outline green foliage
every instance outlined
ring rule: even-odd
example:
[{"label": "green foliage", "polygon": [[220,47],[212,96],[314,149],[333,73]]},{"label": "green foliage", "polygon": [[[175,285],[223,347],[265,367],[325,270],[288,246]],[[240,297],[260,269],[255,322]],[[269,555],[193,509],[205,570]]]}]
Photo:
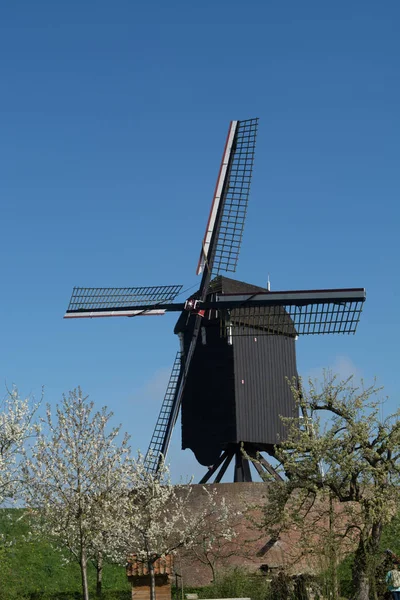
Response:
[{"label": "green foliage", "polygon": [[[31,594],[23,600],[82,600],[82,592],[57,592],[53,594],[39,593]],[[105,590],[101,596],[101,600],[131,600],[131,591],[129,590],[124,591],[110,590]],[[94,593],[91,589],[91,597]]]},{"label": "green foliage", "polygon": [[[50,545],[46,539],[30,536],[30,517],[28,512],[20,509],[0,509],[0,532],[4,541],[0,547],[0,600],[11,600],[25,598],[33,600],[68,600],[81,598],[81,578],[79,565],[71,560],[67,552]],[[130,598],[130,586],[123,567],[109,564],[104,564],[103,585],[104,593],[101,600],[123,600]],[[91,596],[95,598],[96,576],[95,568],[89,563],[88,573]]]},{"label": "green foliage", "polygon": [[216,582],[211,585],[201,589],[199,594],[199,598],[241,598],[246,597],[255,600],[264,600],[268,597],[270,588],[268,579],[262,574],[255,574],[251,573],[245,569],[239,567],[226,571],[218,578]]},{"label": "green foliage", "polygon": [[203,588],[197,587],[188,587],[184,586],[183,595],[182,597],[182,590],[180,586],[180,583],[178,583],[178,588],[174,585],[172,585],[171,594],[172,600],[180,600],[185,599],[185,595],[188,594],[197,594],[200,599]]},{"label": "green foliage", "polygon": [[5,549],[0,547],[0,600],[11,600],[19,596],[16,594],[15,577],[12,567],[12,562],[9,558]]},{"label": "green foliage", "polygon": [[382,534],[380,547],[383,553],[388,548],[398,556],[400,556],[400,513],[397,513],[392,519],[384,528]]},{"label": "green foliage", "polygon": [[[352,577],[355,587],[355,597],[359,600],[368,600],[370,594],[376,597],[375,576],[379,561],[380,540],[383,527],[390,522],[395,508],[400,502],[400,409],[383,421],[380,417],[381,405],[380,390],[373,385],[367,388],[355,385],[352,377],[342,381],[327,372],[321,384],[310,380],[307,389],[298,381],[292,382],[292,391],[302,416],[298,418],[285,419],[287,438],[275,450],[275,456],[287,478],[283,482],[268,486],[268,502],[265,512],[265,527],[271,536],[277,538],[282,531],[296,527],[300,533],[303,547],[315,543],[317,533],[319,550],[327,561],[322,570],[331,571],[332,597],[337,598],[337,580],[335,559],[340,557],[340,545],[346,552],[346,542],[352,547],[357,547],[354,557]],[[332,503],[332,514],[323,510]],[[335,517],[340,514],[341,524]]]},{"label": "green foliage", "polygon": [[338,579],[340,596],[342,597],[349,598],[353,596],[355,591],[354,586],[353,576],[352,575],[353,571],[354,557],[353,553],[347,556],[338,566]]},{"label": "green foliage", "polygon": [[[378,567],[375,574],[376,582],[378,589],[378,597],[382,597],[387,588],[385,578],[387,571],[391,569],[392,562],[385,554],[385,549],[390,549],[398,556],[400,556],[400,514],[396,514],[388,524],[384,527],[381,538],[379,551],[375,557]],[[341,597],[349,598],[354,596],[355,590],[353,575],[354,557],[354,553],[350,553],[338,566],[338,573],[339,589]]]}]

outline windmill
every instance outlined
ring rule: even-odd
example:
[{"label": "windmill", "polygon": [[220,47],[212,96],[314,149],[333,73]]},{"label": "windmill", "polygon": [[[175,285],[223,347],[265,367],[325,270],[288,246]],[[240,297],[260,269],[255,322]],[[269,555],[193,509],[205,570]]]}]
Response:
[{"label": "windmill", "polygon": [[234,481],[251,481],[250,459],[257,455],[260,459],[254,465],[261,475],[263,469],[279,477],[261,452],[273,455],[273,448],[286,436],[281,417],[292,417],[296,408],[287,380],[297,376],[295,342],[299,335],[355,333],[366,296],[364,288],[290,291],[274,291],[231,279],[219,273],[236,271],[244,227],[253,167],[258,119],[230,122],[228,133],[197,269],[201,279],[198,291],[184,302],[175,302],[182,289],[179,285],[123,288],[74,288],[65,318],[85,318],[119,316],[157,315],[172,312],[180,312],[174,331],[179,337],[180,345],[146,458],[148,471],[157,472],[161,456],[166,456],[178,414],[182,409],[182,449],[191,448],[199,463],[209,468],[200,482],[204,483],[213,477],[219,482],[234,458]]}]

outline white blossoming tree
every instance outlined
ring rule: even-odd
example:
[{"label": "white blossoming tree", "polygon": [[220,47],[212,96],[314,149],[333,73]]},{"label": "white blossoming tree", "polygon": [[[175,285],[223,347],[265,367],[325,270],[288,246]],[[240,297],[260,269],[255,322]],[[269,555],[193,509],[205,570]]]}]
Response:
[{"label": "white blossoming tree", "polygon": [[206,566],[210,571],[212,583],[216,582],[219,570],[227,566],[231,557],[248,557],[251,550],[247,539],[240,538],[239,533],[242,529],[242,522],[247,519],[240,511],[228,506],[224,497],[220,498],[216,497],[211,511],[193,542],[189,546],[187,554],[193,556],[195,560]]},{"label": "white blossoming tree", "polygon": [[[170,478],[169,467],[162,462],[157,474],[147,472],[143,458],[140,454],[133,467],[134,479],[131,492],[125,496],[125,502],[116,504],[116,512],[113,518],[113,525],[108,527],[109,532],[113,532],[114,543],[110,540],[108,549],[114,561],[125,562],[129,554],[135,553],[138,560],[147,565],[151,582],[151,600],[155,600],[155,587],[154,564],[159,558],[176,553],[180,548],[189,548],[199,543],[199,539],[205,542],[211,520],[218,523],[218,536],[233,539],[234,533],[230,525],[230,512],[223,498],[219,497],[215,488],[208,489],[204,486],[202,495],[197,502],[193,501],[191,485],[173,485]],[[215,535],[215,529],[211,527],[212,535]]]},{"label": "white blossoming tree", "polygon": [[101,558],[107,527],[110,508],[125,496],[131,482],[130,453],[127,435],[119,442],[120,427],[108,428],[111,415],[105,406],[100,412],[94,412],[94,405],[78,389],[70,392],[56,408],[54,417],[48,405],[42,430],[33,449],[31,458],[27,460],[25,468],[26,498],[28,504],[39,515],[41,531],[69,550],[80,566],[84,599],[88,600],[87,564],[90,559]]},{"label": "white blossoming tree", "polygon": [[4,400],[0,404],[0,504],[3,505],[18,498],[21,488],[21,471],[27,441],[35,435],[37,428],[34,419],[38,406],[28,398],[24,399],[20,398],[17,388],[13,387],[8,393]]}]

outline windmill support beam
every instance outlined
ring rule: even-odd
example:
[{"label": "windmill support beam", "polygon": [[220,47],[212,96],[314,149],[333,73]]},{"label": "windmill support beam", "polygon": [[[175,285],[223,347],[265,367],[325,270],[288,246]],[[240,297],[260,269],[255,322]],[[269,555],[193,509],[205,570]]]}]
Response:
[{"label": "windmill support beam", "polygon": [[236,449],[235,458],[234,482],[252,482],[251,472],[250,471],[249,460],[244,456],[241,448]]},{"label": "windmill support beam", "polygon": [[220,482],[228,467],[233,457],[233,453],[230,453],[226,458],[220,470],[215,479],[215,483],[220,483]]},{"label": "windmill support beam", "polygon": [[227,457],[229,452],[225,451],[224,451],[219,458],[215,464],[211,467],[210,467],[208,471],[200,481],[199,484],[203,484],[207,482],[213,475],[218,469],[223,462]]},{"label": "windmill support beam", "polygon": [[261,479],[263,480],[264,478],[264,471],[261,466],[259,462],[257,460],[253,460],[252,463]]},{"label": "windmill support beam", "polygon": [[199,484],[205,484],[217,473],[213,483],[220,483],[233,458],[235,459],[234,472],[234,482],[252,482],[251,467],[252,465],[262,480],[265,480],[266,472],[279,482],[284,480],[270,463],[262,456],[261,451],[253,444],[245,443],[243,444],[230,444],[211,468],[207,472],[199,482]]},{"label": "windmill support beam", "polygon": [[257,448],[252,445],[247,444],[244,446],[244,450],[253,465],[262,479],[264,478],[266,472],[273,477],[277,481],[283,481],[283,479],[276,470],[264,457]]}]

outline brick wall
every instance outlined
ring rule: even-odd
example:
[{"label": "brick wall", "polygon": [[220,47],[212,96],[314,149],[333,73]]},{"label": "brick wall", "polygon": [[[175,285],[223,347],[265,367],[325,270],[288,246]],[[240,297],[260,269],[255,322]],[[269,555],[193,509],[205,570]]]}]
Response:
[{"label": "brick wall", "polygon": [[[317,572],[321,567],[318,545],[319,537],[318,527],[316,528],[316,537],[315,550],[304,554],[304,550],[299,547],[300,534],[294,527],[288,532],[282,534],[279,540],[274,543],[266,533],[257,529],[243,514],[235,524],[236,538],[231,542],[227,542],[227,557],[220,559],[219,571],[237,566],[246,568],[251,571],[265,571],[265,565],[269,570],[276,571],[282,569],[291,574]],[[268,484],[260,482],[234,483],[212,484],[206,487],[211,488],[216,487],[219,495],[223,496],[228,504],[233,510],[245,513],[250,509],[251,516],[257,521],[261,514],[261,507],[265,507],[267,502],[266,493]],[[211,568],[194,557],[192,551],[182,550],[175,558],[175,571],[181,575],[185,587],[191,586],[195,587],[209,584],[213,578]],[[192,485],[191,502],[194,508],[201,506],[205,494],[203,485]],[[320,518],[318,526],[324,526]],[[337,510],[341,511],[343,507],[339,506]]]},{"label": "brick wall", "polygon": [[[317,527],[316,534],[315,550],[304,554],[298,543],[300,535],[294,526],[289,532],[282,534],[279,540],[275,542],[263,531],[258,530],[244,515],[251,508],[250,512],[253,519],[257,521],[261,514],[261,508],[266,506],[267,500],[267,483],[251,482],[253,483],[229,483],[204,485],[193,485],[190,501],[194,510],[201,507],[205,497],[204,486],[209,489],[216,488],[219,496],[224,497],[227,504],[234,510],[243,513],[233,524],[237,535],[232,542],[226,542],[226,555],[219,560],[218,571],[237,566],[253,571],[264,570],[265,566],[272,571],[283,569],[290,574],[311,573],[320,570],[321,566],[318,546],[319,536]],[[174,556],[174,571],[182,577],[184,588],[208,585],[212,579],[212,570],[193,555],[193,551],[184,549]],[[133,589],[133,600],[149,600],[150,594],[148,584],[142,584],[142,590],[138,584]],[[160,583],[157,600],[170,600],[170,586],[165,585],[165,590]],[[325,526],[320,518],[318,527]],[[340,506],[336,509],[340,513],[344,507]],[[344,517],[343,524],[347,522]]]},{"label": "brick wall", "polygon": [[[241,566],[252,570],[256,570],[267,561],[262,557],[256,555],[265,544],[265,536],[260,536],[260,532],[251,527],[248,520],[243,516],[235,519],[234,528],[237,535],[233,541],[226,543],[227,552],[222,551],[218,566],[220,570],[228,567]],[[256,505],[263,506],[266,501],[265,495],[266,489],[264,483],[232,483],[212,484],[205,486],[209,489],[216,488],[220,496],[225,498],[227,505],[235,511],[245,512],[249,506],[254,506],[253,513],[257,512]],[[192,552],[183,550],[175,558],[175,571],[182,575],[184,587],[209,585],[212,579],[212,572],[210,568],[194,557]],[[194,509],[201,507],[205,494],[203,485],[193,485],[190,500]]]}]

